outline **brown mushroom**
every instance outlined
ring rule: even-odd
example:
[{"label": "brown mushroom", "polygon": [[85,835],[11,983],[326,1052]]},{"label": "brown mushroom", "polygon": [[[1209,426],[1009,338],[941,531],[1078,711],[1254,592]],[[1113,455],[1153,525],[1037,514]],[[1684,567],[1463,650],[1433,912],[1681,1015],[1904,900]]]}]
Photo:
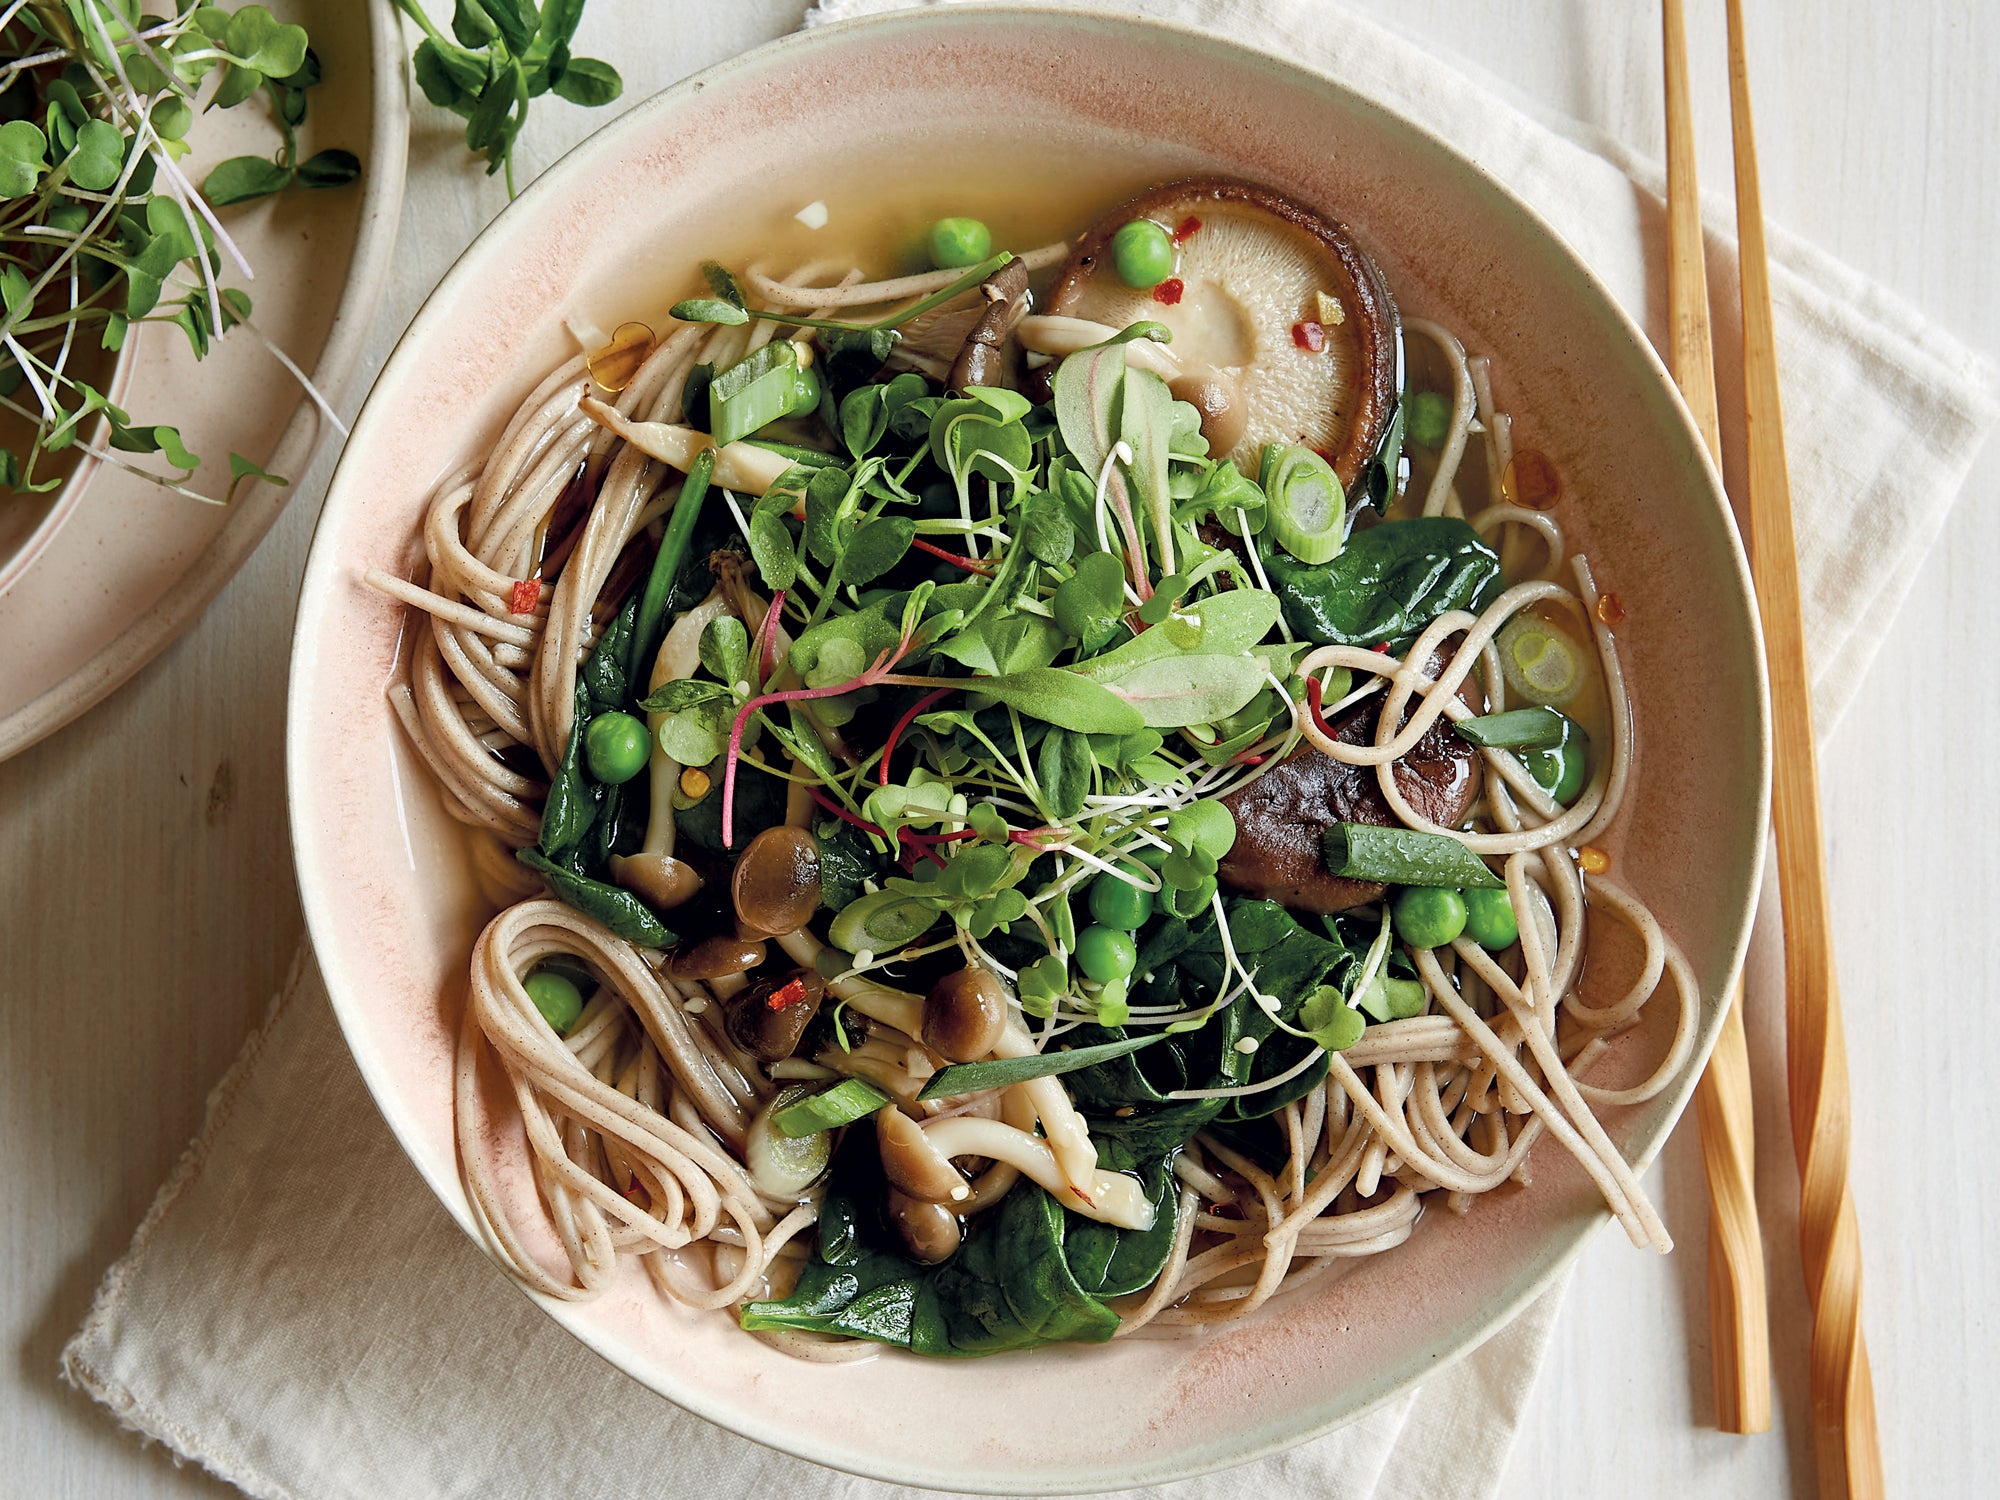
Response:
[{"label": "brown mushroom", "polygon": [[[1236,890],[1308,911],[1330,913],[1375,901],[1385,893],[1382,884],[1340,878],[1327,871],[1321,856],[1321,832],[1338,821],[1400,826],[1382,793],[1375,766],[1343,764],[1309,743],[1247,787],[1223,799],[1236,819],[1237,841],[1220,862],[1219,879]],[[1455,734],[1442,716],[1393,767],[1398,790],[1415,811],[1441,826],[1456,827],[1470,809],[1480,786],[1480,764],[1475,749]],[[1379,696],[1354,706],[1329,722],[1335,740],[1356,746],[1374,743],[1380,702]]]},{"label": "brown mushroom", "polygon": [[782,976],[764,978],[726,1000],[726,1023],[730,1038],[761,1061],[772,1062],[791,1055],[823,999],[826,983],[816,971],[800,968]]},{"label": "brown mushroom", "polygon": [[781,936],[805,926],[819,906],[821,893],[818,844],[808,830],[782,825],[765,830],[752,839],[738,859],[731,882],[732,898],[740,926],[745,933]]},{"label": "brown mushroom", "polygon": [[670,910],[690,900],[701,888],[702,882],[699,874],[693,867],[670,854],[642,852],[613,857],[610,862],[613,877],[619,885],[634,892],[657,910]]},{"label": "brown mushroom", "polygon": [[1027,265],[1017,259],[998,269],[981,284],[979,293],[986,303],[985,309],[970,331],[950,370],[947,386],[959,392],[973,386],[998,386],[1007,384],[1006,342],[1031,305]]},{"label": "brown mushroom", "polygon": [[[1121,329],[1143,320],[1164,323],[1174,335],[1166,350],[1185,376],[1226,376],[1233,384],[1240,429],[1210,432],[1211,453],[1252,472],[1264,443],[1299,443],[1326,454],[1345,487],[1351,489],[1387,432],[1401,378],[1400,320],[1380,273],[1342,226],[1274,190],[1218,178],[1176,181],[1139,195],[1100,220],[1078,243],[1046,300],[1046,312]],[[1162,225],[1176,240],[1174,275],[1157,289],[1129,288],[1116,273],[1110,241],[1121,226],[1141,217]]]},{"label": "brown mushroom", "polygon": [[968,966],[945,976],[930,989],[923,1006],[922,1039],[926,1046],[951,1062],[967,1062],[983,1057],[995,1047],[1002,1033],[1008,1012],[1006,992],[994,972],[982,966]]},{"label": "brown mushroom", "polygon": [[886,1217],[899,1234],[912,1258],[921,1264],[938,1264],[949,1258],[960,1247],[962,1232],[958,1218],[941,1204],[916,1198],[892,1188],[887,1192]]},{"label": "brown mushroom", "polygon": [[915,1199],[935,1203],[959,1202],[969,1198],[972,1191],[960,1173],[926,1136],[919,1124],[893,1103],[876,1112],[878,1148],[885,1176],[893,1187]]},{"label": "brown mushroom", "polygon": [[715,934],[676,953],[666,966],[669,977],[678,980],[703,981],[744,973],[761,965],[766,958],[766,945],[760,941],[749,941],[726,934]]}]

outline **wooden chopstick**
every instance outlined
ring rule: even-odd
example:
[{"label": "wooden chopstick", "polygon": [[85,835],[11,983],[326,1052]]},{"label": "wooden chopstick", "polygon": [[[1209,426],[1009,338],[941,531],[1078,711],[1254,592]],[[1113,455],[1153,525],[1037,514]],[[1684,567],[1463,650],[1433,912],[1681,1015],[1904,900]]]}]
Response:
[{"label": "wooden chopstick", "polygon": [[1774,817],[1784,928],[1789,1099],[1795,1152],[1801,1177],[1801,1256],[1813,1319],[1810,1374],[1819,1492],[1824,1497],[1879,1497],[1884,1491],[1872,1382],[1860,1321],[1862,1269],[1857,1220],[1848,1181],[1850,1106],[1844,1035],[1833,954],[1811,700],[1784,443],[1766,240],[1754,140],[1740,0],[1726,0],[1742,304],[1749,505],[1754,542],[1753,572],[1762,618],[1770,682],[1774,739]]},{"label": "wooden chopstick", "polygon": [[[1716,1427],[1729,1433],[1763,1433],[1771,1424],[1769,1341],[1765,1269],[1754,1195],[1754,1124],[1747,1045],[1742,1018],[1741,978],[1733,985],[1724,1024],[1699,1086],[1696,1103],[1709,1198],[1708,1275]],[[1718,469],[1721,455],[1710,314],[1692,124],[1681,0],[1663,0],[1671,363],[1684,400]]]}]

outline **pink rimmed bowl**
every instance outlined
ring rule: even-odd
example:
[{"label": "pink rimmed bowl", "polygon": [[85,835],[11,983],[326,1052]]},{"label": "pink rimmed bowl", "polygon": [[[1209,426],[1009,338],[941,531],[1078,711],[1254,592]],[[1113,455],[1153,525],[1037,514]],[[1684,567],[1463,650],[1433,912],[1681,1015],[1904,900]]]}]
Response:
[{"label": "pink rimmed bowl", "polygon": [[[478,238],[418,315],[370,396],[334,479],[304,581],[293,660],[289,764],[294,839],[308,925],[345,1035],[386,1119],[439,1199],[476,1240],[455,1160],[451,1115],[453,1037],[469,946],[484,916],[455,833],[386,704],[403,612],[361,584],[364,569],[412,557],[425,499],[437,479],[476,456],[543,372],[575,350],[564,321],[662,317],[697,260],[798,234],[790,214],[818,198],[840,212],[947,163],[977,205],[980,179],[1024,169],[1092,213],[1132,185],[1207,170],[1262,180],[1346,220],[1381,263],[1404,311],[1441,316],[1494,361],[1501,402],[1564,475],[1563,523],[1628,609],[1620,640],[1638,710],[1636,781],[1609,852],[1686,952],[1702,987],[1699,1045],[1672,1087],[1609,1122],[1634,1162],[1650,1161],[1686,1104],[1744,950],[1761,862],[1770,772],[1761,661],[1745,560],[1714,471],[1645,337],[1551,231],[1479,167],[1341,84],[1207,35],[1123,18],[981,7],[896,14],[792,37],[690,79],[635,109],[572,152]],[[1607,1215],[1581,1172],[1545,1142],[1530,1189],[1492,1193],[1463,1217],[1433,1207],[1408,1244],[1197,1341],[1143,1339],[953,1363],[893,1355],[853,1368],[794,1363],[711,1316],[669,1307],[635,1269],[599,1302],[544,1307],[588,1346],[665,1397],[738,1433],[808,1459],[897,1482],[1003,1493],[1069,1493],[1178,1479],[1269,1454],[1363,1414],[1480,1344],[1558,1275]],[[1622,1042],[1605,1075],[1639,1076],[1664,1047],[1664,1014]],[[525,1202],[534,1190],[517,1157],[509,1180]]]}]

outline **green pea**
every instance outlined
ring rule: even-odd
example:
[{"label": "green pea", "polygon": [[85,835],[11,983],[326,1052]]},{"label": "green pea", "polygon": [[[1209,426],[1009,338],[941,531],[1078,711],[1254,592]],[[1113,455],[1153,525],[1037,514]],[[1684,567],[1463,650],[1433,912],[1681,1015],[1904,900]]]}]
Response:
[{"label": "green pea", "polygon": [[1555,746],[1523,749],[1514,752],[1533,779],[1560,804],[1567,806],[1573,803],[1583,790],[1588,772],[1589,737],[1581,727],[1564,714],[1562,738]]},{"label": "green pea", "polygon": [[528,976],[523,985],[537,1010],[558,1035],[565,1035],[576,1023],[583,1009],[583,999],[578,986],[566,976],[551,969],[540,969]]},{"label": "green pea", "polygon": [[1465,929],[1476,943],[1489,950],[1496,951],[1512,946],[1519,938],[1518,924],[1506,889],[1476,887],[1464,892],[1466,915]]},{"label": "green pea", "polygon": [[650,747],[650,738],[645,723],[632,715],[615,711],[601,714],[589,723],[584,736],[585,759],[592,775],[602,783],[621,784],[638,775],[647,765]]},{"label": "green pea", "polygon": [[973,266],[986,259],[991,253],[992,240],[990,230],[981,220],[968,217],[946,217],[935,222],[930,230],[929,241],[931,257],[934,265],[940,268],[963,268]]},{"label": "green pea", "polygon": [[1136,945],[1130,933],[1102,925],[1092,925],[1078,935],[1075,956],[1078,965],[1089,979],[1101,984],[1130,975],[1136,966],[1137,958]]},{"label": "green pea", "polygon": [[1455,889],[1413,886],[1400,889],[1392,904],[1393,925],[1396,936],[1413,948],[1429,949],[1448,945],[1464,931],[1467,923],[1466,899]]},{"label": "green pea", "polygon": [[1111,874],[1101,874],[1094,879],[1090,888],[1088,904],[1092,919],[1111,928],[1134,932],[1153,914],[1154,893]]},{"label": "green pea", "polygon": [[1410,396],[1406,408],[1406,434],[1411,444],[1434,449],[1442,448],[1449,434],[1452,406],[1451,400],[1438,392],[1420,391]]},{"label": "green pea", "polygon": [[1146,219],[1136,219],[1126,223],[1115,232],[1111,246],[1114,265],[1120,279],[1134,289],[1149,289],[1166,280],[1172,273],[1174,265],[1174,247],[1168,231],[1156,222]]}]

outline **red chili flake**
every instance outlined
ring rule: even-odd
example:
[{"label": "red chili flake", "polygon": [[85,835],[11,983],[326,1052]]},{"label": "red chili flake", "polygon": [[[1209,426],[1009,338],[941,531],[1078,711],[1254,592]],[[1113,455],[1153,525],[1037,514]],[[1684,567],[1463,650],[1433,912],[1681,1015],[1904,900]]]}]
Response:
[{"label": "red chili flake", "polygon": [[1177,245],[1184,242],[1202,228],[1202,220],[1198,217],[1190,215],[1179,223],[1172,232],[1172,240]]},{"label": "red chili flake", "polygon": [[514,582],[510,603],[511,611],[516,614],[524,614],[533,612],[539,599],[540,583],[532,578]]},{"label": "red chili flake", "polygon": [[1161,282],[1152,289],[1151,297],[1157,302],[1166,306],[1179,305],[1185,290],[1183,279],[1176,277],[1171,277]]},{"label": "red chili flake", "polygon": [[1315,353],[1321,352],[1325,346],[1325,333],[1323,325],[1315,321],[1302,321],[1292,324],[1291,333],[1294,344],[1301,349]]},{"label": "red chili flake", "polygon": [[773,1011],[778,1011],[806,999],[806,989],[801,979],[793,978],[773,991],[767,1001],[768,1008]]},{"label": "red chili flake", "polygon": [[1378,643],[1369,649],[1375,652],[1386,655],[1390,653],[1390,646],[1388,642],[1384,641]]}]

